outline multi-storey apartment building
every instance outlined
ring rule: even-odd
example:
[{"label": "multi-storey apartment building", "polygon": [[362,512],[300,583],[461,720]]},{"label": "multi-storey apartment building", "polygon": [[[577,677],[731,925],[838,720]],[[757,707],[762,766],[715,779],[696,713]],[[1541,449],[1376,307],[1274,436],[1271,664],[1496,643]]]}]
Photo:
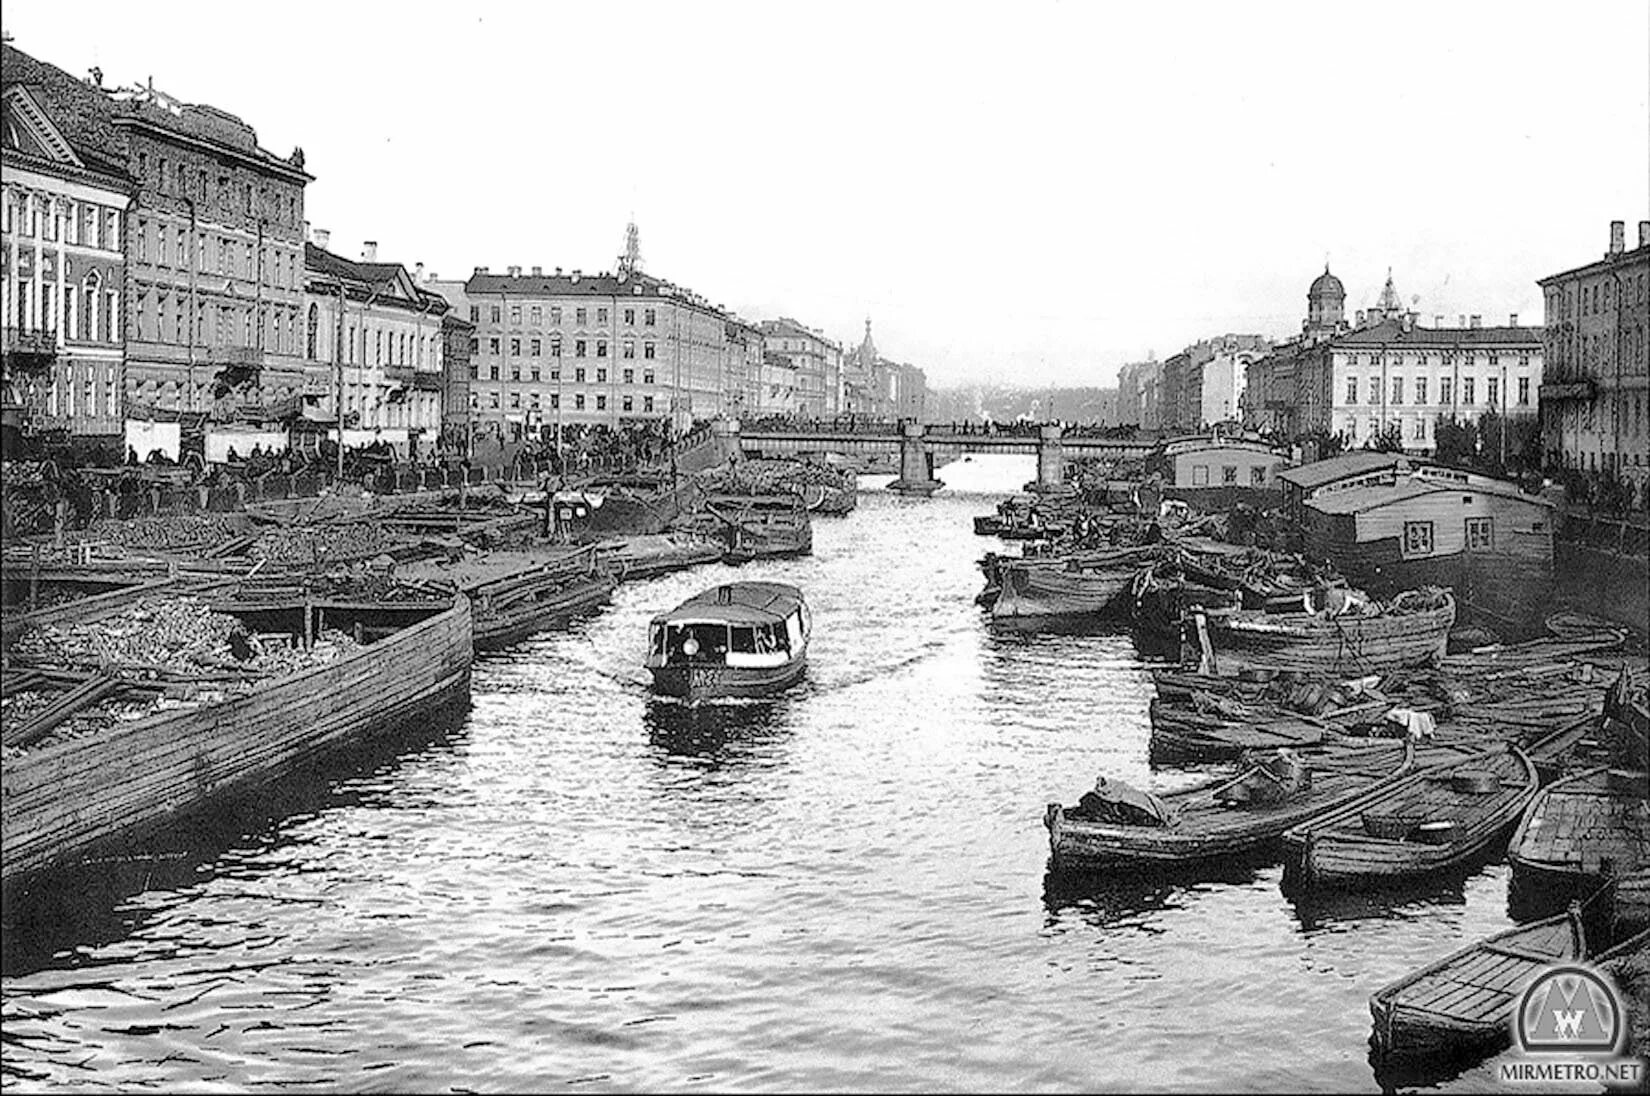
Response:
[{"label": "multi-storey apartment building", "polygon": [[1118,406],[1117,414],[1119,423],[1133,424],[1145,429],[1157,429],[1161,423],[1159,398],[1163,363],[1151,360],[1123,365],[1119,371]]},{"label": "multi-storey apartment building", "polygon": [[1638,482],[1650,475],[1647,436],[1650,432],[1650,221],[1639,221],[1637,248],[1626,248],[1624,221],[1612,222],[1609,249],[1601,260],[1538,280],[1545,296],[1545,346],[1547,374],[1540,390],[1544,448],[1550,463],[1590,473],[1615,471]]},{"label": "multi-storey apartment building", "polygon": [[442,406],[443,441],[450,450],[468,453],[471,427],[470,366],[472,349],[475,338],[475,326],[462,315],[450,308],[442,318],[441,332],[442,340],[443,389]]},{"label": "multi-storey apartment building", "polygon": [[230,413],[231,409],[295,403],[297,397],[322,395],[325,378],[304,375],[304,187],[309,181],[301,149],[282,159],[259,146],[255,130],[236,117],[209,106],[182,103],[149,87],[117,93],[111,124],[124,143],[136,193],[126,244],[131,303],[127,329],[126,397],[133,407]]},{"label": "multi-storey apartment building", "polygon": [[[1321,431],[1344,436],[1350,445],[1362,444],[1382,433],[1397,429],[1406,450],[1433,449],[1438,421],[1475,419],[1486,413],[1533,416],[1543,368],[1542,329],[1519,325],[1515,314],[1502,326],[1483,326],[1480,316],[1462,317],[1457,327],[1422,326],[1413,312],[1404,311],[1390,275],[1377,304],[1348,328],[1332,308],[1317,307],[1309,317],[1301,337],[1248,364],[1244,404],[1246,424],[1295,436]],[[1314,296],[1323,291],[1325,274],[1314,285]]]},{"label": "multi-storey apartment building", "polygon": [[14,82],[13,49],[8,45],[0,127],[3,132],[3,223],[0,227],[0,315],[2,319],[7,414],[35,429],[63,428],[73,435],[115,436],[122,432],[121,386],[125,268],[122,237],[129,185],[122,166],[97,147],[65,136],[42,101],[44,93]]},{"label": "multi-storey apartment building", "polygon": [[518,438],[560,424],[623,424],[667,419],[677,431],[724,411],[731,397],[726,381],[726,362],[745,353],[729,353],[727,314],[692,292],[639,271],[591,274],[533,269],[528,274],[513,266],[500,276],[478,266],[460,296],[476,329],[471,388],[472,408],[479,428]]},{"label": "multi-storey apartment building", "polygon": [[761,323],[765,352],[788,360],[794,376],[794,410],[800,417],[834,416],[841,408],[842,347],[835,341],[789,317]]},{"label": "multi-storey apartment building", "polygon": [[405,438],[432,444],[442,432],[445,348],[442,323],[450,307],[444,298],[420,286],[403,264],[378,262],[376,242],[368,241],[358,262],[328,251],[329,234],[317,231],[316,242],[305,244],[304,362],[311,376],[329,379],[327,396],[315,402],[334,418],[341,418],[347,435],[350,430],[382,434],[399,446]]}]

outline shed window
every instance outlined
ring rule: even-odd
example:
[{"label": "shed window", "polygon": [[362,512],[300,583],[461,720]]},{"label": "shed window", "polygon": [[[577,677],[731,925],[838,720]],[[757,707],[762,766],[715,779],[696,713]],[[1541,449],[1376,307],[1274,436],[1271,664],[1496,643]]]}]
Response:
[{"label": "shed window", "polygon": [[1493,519],[1489,517],[1466,518],[1465,526],[1467,547],[1469,551],[1487,551],[1493,549]]},{"label": "shed window", "polygon": [[1238,482],[1238,468],[1234,465],[1223,466],[1223,484],[1230,485],[1236,485]]},{"label": "shed window", "polygon": [[1192,469],[1192,482],[1194,486],[1206,486],[1209,482],[1209,465],[1194,465]]},{"label": "shed window", "polygon": [[1434,527],[1432,521],[1405,521],[1401,554],[1405,559],[1432,555],[1434,551]]},{"label": "shed window", "polygon": [[1256,486],[1264,486],[1266,477],[1266,470],[1264,467],[1256,466],[1251,468],[1251,485]]}]

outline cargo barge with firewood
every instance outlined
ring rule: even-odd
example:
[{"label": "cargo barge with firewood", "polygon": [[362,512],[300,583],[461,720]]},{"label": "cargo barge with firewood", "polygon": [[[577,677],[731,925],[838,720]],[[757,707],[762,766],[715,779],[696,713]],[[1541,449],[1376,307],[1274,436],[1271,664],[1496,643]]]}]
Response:
[{"label": "cargo barge with firewood", "polygon": [[332,748],[367,739],[468,696],[473,647],[471,607],[466,597],[355,601],[346,598],[281,600],[220,599],[207,608],[198,597],[167,596],[114,607],[102,619],[39,624],[14,642],[4,675],[4,699],[0,874],[8,888],[46,869],[129,844],[143,835],[224,798],[269,782]]}]

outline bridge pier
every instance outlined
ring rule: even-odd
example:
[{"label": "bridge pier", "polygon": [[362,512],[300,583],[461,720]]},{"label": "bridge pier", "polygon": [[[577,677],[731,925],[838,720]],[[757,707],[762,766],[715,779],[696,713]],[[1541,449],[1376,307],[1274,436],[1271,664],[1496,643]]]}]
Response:
[{"label": "bridge pier", "polygon": [[1063,484],[1064,452],[1061,440],[1063,432],[1058,423],[1040,426],[1037,453],[1037,483],[1040,488],[1057,488]]},{"label": "bridge pier", "polygon": [[903,495],[930,496],[944,484],[933,476],[933,458],[925,440],[926,428],[919,422],[911,420],[901,422],[900,451],[900,477],[889,485],[890,490]]}]

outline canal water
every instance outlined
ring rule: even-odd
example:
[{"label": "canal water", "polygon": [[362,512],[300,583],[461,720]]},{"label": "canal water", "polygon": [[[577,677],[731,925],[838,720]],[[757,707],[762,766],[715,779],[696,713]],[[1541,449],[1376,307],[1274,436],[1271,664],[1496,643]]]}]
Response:
[{"label": "canal water", "polygon": [[[249,1089],[283,1086],[442,1091],[550,1089],[1376,1089],[1368,1058],[1367,994],[1410,968],[1508,924],[1505,868],[1493,865],[1414,889],[1301,909],[1281,893],[1275,864],[1232,864],[1185,879],[1059,882],[1048,877],[1044,803],[1075,800],[1101,772],[1171,788],[1197,775],[1147,768],[1149,670],[1127,634],[998,632],[972,600],[981,585],[971,519],[1032,476],[1028,458],[975,458],[941,473],[953,488],[929,501],[866,491],[852,517],[817,522],[812,558],[696,571],[623,587],[599,615],[476,664],[471,706],[158,838],[137,857],[91,866],[6,909],[0,1066],[6,1087]],[[778,702],[694,710],[650,699],[640,665],[650,615],[730,578],[773,578],[801,584],[815,610],[808,682]],[[1419,1080],[1457,1091],[1491,1087],[1491,1063]]]}]

